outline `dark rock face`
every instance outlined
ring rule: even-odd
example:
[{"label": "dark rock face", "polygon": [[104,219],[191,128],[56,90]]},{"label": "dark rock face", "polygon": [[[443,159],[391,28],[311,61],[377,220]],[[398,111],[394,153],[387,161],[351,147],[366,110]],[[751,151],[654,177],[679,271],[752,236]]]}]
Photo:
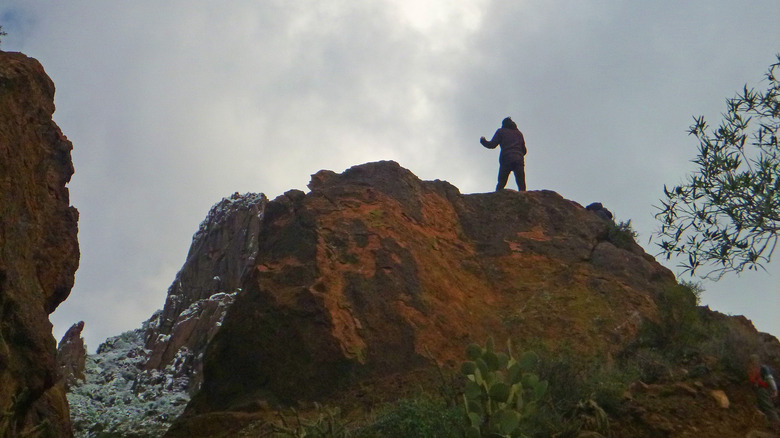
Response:
[{"label": "dark rock face", "polygon": [[54,109],[54,85],[37,61],[18,53],[0,52],[0,209],[0,324],[0,408],[4,413],[0,420],[0,432],[5,436],[20,436],[46,421],[61,436],[69,436],[69,418],[64,391],[54,386],[57,379],[56,346],[48,316],[70,294],[79,260],[77,233],[78,212],[69,203],[67,184],[73,172],[70,154],[72,145],[52,120]]},{"label": "dark rock face", "polygon": [[84,322],[80,321],[69,328],[58,344],[57,353],[58,374],[64,385],[67,390],[79,381],[85,381],[86,378],[84,372],[87,352],[81,335],[84,327]]},{"label": "dark rock face", "polygon": [[359,165],[339,174],[323,170],[312,177],[309,194],[293,190],[268,203],[258,226],[258,248],[253,269],[245,276],[234,303],[206,352],[203,387],[191,403],[185,415],[258,406],[259,400],[284,403],[320,399],[359,382],[407,372],[437,361],[455,363],[466,345],[487,339],[542,340],[551,345],[575,339],[581,352],[615,352],[635,339],[641,322],[658,316],[654,296],[676,282],[672,273],[651,259],[637,244],[619,249],[608,241],[608,221],[550,191],[461,195],[455,187],[443,181],[422,181],[392,161]]},{"label": "dark rock face", "polygon": [[247,193],[242,196],[237,193],[215,204],[195,235],[185,263],[170,287],[164,309],[150,319],[146,339],[146,348],[150,351],[149,358],[145,366],[145,370],[161,370],[170,365],[176,365],[178,377],[187,377],[190,382],[190,390],[195,390],[200,386],[203,353],[207,344],[219,329],[226,310],[230,306],[246,275],[254,267],[258,244],[259,225],[265,212],[267,198],[262,194]]}]

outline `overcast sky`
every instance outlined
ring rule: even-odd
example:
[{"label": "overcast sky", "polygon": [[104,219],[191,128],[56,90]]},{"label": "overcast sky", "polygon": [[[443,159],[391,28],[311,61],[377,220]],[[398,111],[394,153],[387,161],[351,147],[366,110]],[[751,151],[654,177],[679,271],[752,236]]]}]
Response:
[{"label": "overcast sky", "polygon": [[[526,162],[528,190],[549,189],[583,205],[599,200],[621,220],[630,219],[648,253],[658,252],[647,240],[657,227],[653,215],[664,185],[678,184],[692,169],[698,143],[685,132],[696,115],[717,123],[728,99],[746,84],[761,87],[764,74],[780,49],[780,4],[777,0],[725,1],[392,0],[266,1],[73,1],[3,0],[0,6],[3,51],[20,51],[39,60],[57,86],[55,120],[74,144],[73,159],[76,172],[70,184],[71,201],[80,211],[81,262],[71,296],[52,316],[57,340],[71,324],[84,319],[86,340],[91,352],[106,338],[137,327],[164,303],[167,289],[183,263],[193,235],[212,204],[235,192],[263,192],[271,199],[292,188],[305,190],[311,174],[323,168],[339,172],[363,162],[393,159],[425,180],[445,179],[467,194],[494,189],[498,153],[479,146],[479,136],[491,136],[504,116],[511,115],[525,135],[529,151]],[[780,258],[766,271],[704,284],[703,304],[725,313],[747,315],[759,329],[780,336]]]}]

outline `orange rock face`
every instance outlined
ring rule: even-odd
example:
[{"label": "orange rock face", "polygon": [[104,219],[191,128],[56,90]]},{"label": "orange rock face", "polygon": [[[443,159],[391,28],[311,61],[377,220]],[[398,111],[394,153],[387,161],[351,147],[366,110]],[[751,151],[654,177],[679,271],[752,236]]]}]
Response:
[{"label": "orange rock face", "polygon": [[72,145],[52,120],[54,109],[54,85],[37,61],[18,53],[0,52],[0,209],[0,308],[2,312],[0,323],[0,409],[4,413],[0,420],[0,428],[6,436],[20,436],[45,420],[64,436],[70,435],[67,402],[63,391],[51,389],[56,380],[55,342],[48,316],[70,294],[79,260],[77,236],[78,213],[69,203],[67,184],[73,172],[70,154]]},{"label": "orange rock face", "polygon": [[268,400],[281,403],[319,399],[356,384],[439,363],[458,363],[468,343],[483,343],[490,335],[500,342],[510,338],[517,344],[540,341],[553,348],[564,342],[584,354],[604,354],[616,352],[635,339],[641,322],[658,317],[654,297],[664,288],[676,284],[675,277],[632,241],[619,247],[609,241],[609,222],[552,192],[512,192],[464,195],[444,181],[422,181],[392,161],[356,166],[340,174],[323,170],[312,177],[309,194],[293,190],[268,203],[261,220],[255,268],[247,278],[206,353],[203,386],[190,405],[189,413],[236,409]]}]

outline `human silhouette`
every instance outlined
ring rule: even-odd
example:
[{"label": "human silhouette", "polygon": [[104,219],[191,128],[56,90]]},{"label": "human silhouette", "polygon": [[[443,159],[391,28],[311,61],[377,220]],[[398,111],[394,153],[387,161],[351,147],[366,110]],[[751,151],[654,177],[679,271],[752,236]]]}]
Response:
[{"label": "human silhouette", "polygon": [[776,399],[778,395],[778,389],[769,367],[761,364],[760,357],[756,354],[751,354],[748,367],[748,376],[750,381],[753,385],[756,393],[758,407],[761,411],[775,428],[780,428],[780,418],[774,405],[773,399]]},{"label": "human silhouette", "polygon": [[496,191],[503,189],[506,185],[510,173],[514,172],[517,185],[519,191],[526,191],[524,167],[524,157],[527,152],[523,135],[511,117],[506,117],[502,122],[502,126],[495,133],[492,140],[488,141],[484,136],[480,138],[480,142],[485,148],[493,149],[500,145],[498,181]]}]

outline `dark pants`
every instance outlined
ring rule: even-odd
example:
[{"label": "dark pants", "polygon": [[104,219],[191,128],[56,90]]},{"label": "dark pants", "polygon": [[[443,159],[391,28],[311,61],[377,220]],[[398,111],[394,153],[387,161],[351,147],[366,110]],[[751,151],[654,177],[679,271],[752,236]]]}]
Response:
[{"label": "dark pants", "polygon": [[502,189],[506,186],[510,172],[514,172],[515,178],[519,191],[525,191],[526,189],[524,167],[524,160],[522,159],[517,161],[500,162],[500,165],[498,175],[498,183],[496,187],[496,192]]},{"label": "dark pants", "polygon": [[756,393],[758,404],[759,409],[766,415],[769,421],[776,425],[780,424],[780,417],[779,417],[772,400],[772,395],[769,389],[761,387],[756,389]]}]

